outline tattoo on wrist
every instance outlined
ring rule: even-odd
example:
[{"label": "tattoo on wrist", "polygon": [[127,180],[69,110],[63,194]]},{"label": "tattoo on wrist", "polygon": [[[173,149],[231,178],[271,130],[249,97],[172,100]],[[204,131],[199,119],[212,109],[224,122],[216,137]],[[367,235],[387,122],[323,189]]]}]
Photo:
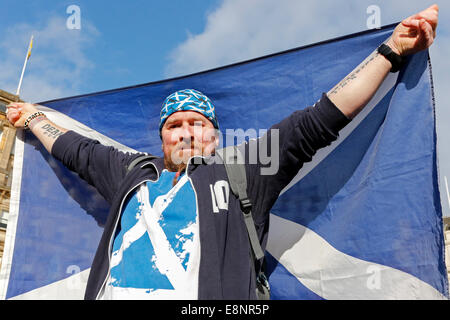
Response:
[{"label": "tattoo on wrist", "polygon": [[334,87],[329,93],[329,95],[332,95],[337,93],[348,84],[352,81],[357,78],[358,74],[359,73],[379,55],[380,54],[376,51],[373,53],[364,61],[351,73]]},{"label": "tattoo on wrist", "polygon": [[44,135],[54,139],[58,138],[60,136],[66,132],[64,132],[51,125],[47,123],[48,124],[44,124],[41,128]]}]

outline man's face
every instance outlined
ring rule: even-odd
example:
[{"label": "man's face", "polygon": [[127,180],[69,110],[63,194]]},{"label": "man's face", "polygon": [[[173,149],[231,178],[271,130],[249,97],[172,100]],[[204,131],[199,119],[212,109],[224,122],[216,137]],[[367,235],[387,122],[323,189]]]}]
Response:
[{"label": "man's face", "polygon": [[164,155],[165,166],[171,171],[178,171],[185,166],[190,157],[197,155],[207,156],[214,152],[215,148],[218,144],[216,131],[212,123],[200,113],[193,111],[177,111],[168,117],[161,131],[162,141],[162,148]]}]

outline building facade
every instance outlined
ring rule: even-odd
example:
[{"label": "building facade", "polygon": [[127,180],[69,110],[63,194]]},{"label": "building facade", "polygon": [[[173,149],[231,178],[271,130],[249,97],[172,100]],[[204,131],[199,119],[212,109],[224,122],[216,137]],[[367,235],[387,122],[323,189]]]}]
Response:
[{"label": "building facade", "polygon": [[12,172],[14,157],[14,145],[16,133],[16,129],[10,124],[6,117],[6,105],[13,101],[18,101],[18,97],[2,90],[0,90],[0,168],[0,266],[2,261],[6,231],[10,202],[11,190]]},{"label": "building facade", "polygon": [[449,282],[450,285],[450,217],[445,217],[444,220],[444,228],[445,248],[445,259],[447,270],[447,274]]}]

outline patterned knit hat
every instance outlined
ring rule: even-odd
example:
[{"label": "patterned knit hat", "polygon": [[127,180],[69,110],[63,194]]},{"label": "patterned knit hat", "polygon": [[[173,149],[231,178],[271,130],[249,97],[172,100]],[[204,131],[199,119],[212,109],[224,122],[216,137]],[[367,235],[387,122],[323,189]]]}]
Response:
[{"label": "patterned knit hat", "polygon": [[210,120],[215,128],[219,130],[218,122],[215,113],[215,109],[210,99],[199,91],[191,89],[185,89],[176,92],[168,96],[165,101],[162,109],[160,115],[160,120],[159,129],[160,135],[163,126],[168,117],[172,114],[178,111],[195,111],[200,113]]}]

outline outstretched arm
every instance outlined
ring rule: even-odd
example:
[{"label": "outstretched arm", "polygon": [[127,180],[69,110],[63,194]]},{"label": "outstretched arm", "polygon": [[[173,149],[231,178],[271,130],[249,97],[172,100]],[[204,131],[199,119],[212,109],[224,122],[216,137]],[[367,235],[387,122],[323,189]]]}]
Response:
[{"label": "outstretched arm", "polygon": [[[58,137],[69,130],[58,126],[45,117],[45,115],[39,115],[27,123],[28,127],[43,145],[50,154],[54,143]],[[7,106],[7,119],[17,128],[24,128],[26,120],[31,116],[40,111],[33,104],[27,103],[12,103]]]},{"label": "outstretched arm", "polygon": [[[111,204],[117,191],[123,184],[124,179],[126,175],[126,169],[133,160],[142,154],[131,154],[120,151],[111,146],[102,145],[99,141],[82,136],[74,131],[70,131],[55,124],[49,120],[44,116],[38,116],[28,123],[29,128],[53,157],[59,161],[70,170],[78,173],[80,177],[96,188],[103,197]],[[13,103],[7,106],[7,116],[9,121],[17,128],[24,128],[25,122],[32,115],[39,111],[34,104],[27,103]]]},{"label": "outstretched arm", "polygon": [[[332,89],[327,94],[330,100],[349,118],[353,118],[361,111],[374,95],[390,71],[392,66],[390,61],[376,51],[375,51],[346,77]],[[402,21],[395,29],[391,37],[386,43],[394,52],[402,56],[406,56],[428,48],[433,42],[436,35],[436,29],[438,21],[438,13],[439,9],[437,5],[433,5],[425,10]]]}]

